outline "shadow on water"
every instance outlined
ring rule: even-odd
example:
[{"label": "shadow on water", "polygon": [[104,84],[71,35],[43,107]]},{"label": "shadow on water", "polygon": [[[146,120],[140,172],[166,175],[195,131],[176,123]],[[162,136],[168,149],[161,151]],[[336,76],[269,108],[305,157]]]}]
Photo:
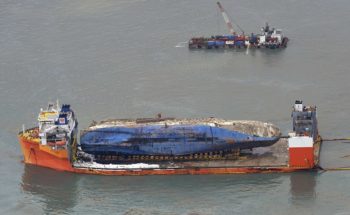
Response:
[{"label": "shadow on water", "polygon": [[[224,210],[228,213],[232,212],[232,208],[246,207],[247,202],[245,200],[280,186],[283,182],[283,175],[279,174],[261,174],[225,175],[183,175],[161,176],[104,176],[73,174],[64,172],[56,171],[44,168],[26,165],[22,177],[21,187],[24,192],[34,197],[46,214],[54,213],[63,214],[69,214],[75,211],[94,213],[101,213],[102,209],[104,214],[199,214],[216,214],[220,211]],[[222,205],[230,205],[233,207],[225,207]]]},{"label": "shadow on water", "polygon": [[[277,187],[282,183],[283,179],[280,174],[244,174],[242,175],[183,175],[161,176],[128,176],[120,177],[110,176],[106,177],[100,176],[84,176],[83,183],[79,183],[79,189],[87,190],[87,187],[95,187],[94,192],[84,191],[84,198],[89,199],[93,197],[99,200],[100,204],[105,208],[117,207],[117,210],[124,214],[195,214],[199,215],[214,214],[225,211],[228,213],[232,212],[232,208],[238,208],[248,203],[245,200],[271,189]],[[224,207],[224,205],[230,205],[230,207]],[[119,199],[118,203],[114,199]]]},{"label": "shadow on water", "polygon": [[316,194],[315,189],[317,184],[317,180],[316,180],[318,173],[316,172],[296,172],[290,175],[290,185],[291,203],[297,205],[304,204],[308,201],[314,201],[316,197]]},{"label": "shadow on water", "polygon": [[35,196],[39,198],[41,203],[43,203],[43,209],[45,213],[49,214],[53,212],[60,214],[65,214],[70,213],[72,209],[77,203],[77,192],[76,185],[79,178],[75,175],[70,173],[56,171],[44,168],[34,166],[26,165],[22,176],[22,180],[21,187],[24,192]]},{"label": "shadow on water", "polygon": [[286,56],[284,56],[285,52],[286,49],[271,50],[272,49],[263,49],[261,50],[260,51],[260,55],[263,60],[264,66],[265,64],[268,68],[271,66],[278,64],[280,64],[281,60]]},{"label": "shadow on water", "polygon": [[274,186],[281,183],[282,174],[232,174],[230,175],[182,175],[140,176],[106,176],[86,175],[80,176],[84,178],[84,184],[99,184],[98,189],[102,189],[107,192],[113,190],[121,192],[127,190],[151,191],[153,190],[160,193],[164,191],[168,192],[173,190],[175,192],[181,191],[190,193],[197,192],[201,192],[205,190],[210,190],[215,191],[221,188],[225,191],[229,192],[231,188],[236,189],[241,186],[250,186],[253,188],[259,187]]}]

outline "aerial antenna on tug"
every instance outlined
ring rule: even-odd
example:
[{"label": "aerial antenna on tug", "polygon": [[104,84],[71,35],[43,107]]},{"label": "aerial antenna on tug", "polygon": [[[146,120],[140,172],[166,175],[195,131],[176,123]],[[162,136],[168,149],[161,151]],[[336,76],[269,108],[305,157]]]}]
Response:
[{"label": "aerial antenna on tug", "polygon": [[59,99],[57,97],[56,102],[56,109],[58,112],[59,108]]}]

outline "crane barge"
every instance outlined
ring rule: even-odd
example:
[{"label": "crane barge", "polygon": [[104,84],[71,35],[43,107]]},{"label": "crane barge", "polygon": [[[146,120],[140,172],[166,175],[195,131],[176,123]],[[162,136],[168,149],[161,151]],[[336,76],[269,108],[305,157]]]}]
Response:
[{"label": "crane barge", "polygon": [[220,2],[216,2],[219,8],[223,18],[226,24],[230,34],[226,35],[219,35],[208,37],[194,37],[189,40],[188,45],[189,49],[205,49],[234,48],[240,49],[243,48],[267,48],[271,49],[286,48],[289,38],[284,36],[281,29],[272,28],[266,23],[265,27],[262,28],[260,33],[256,34],[252,33],[249,35],[245,35],[244,31],[239,35],[234,29],[232,23]]}]

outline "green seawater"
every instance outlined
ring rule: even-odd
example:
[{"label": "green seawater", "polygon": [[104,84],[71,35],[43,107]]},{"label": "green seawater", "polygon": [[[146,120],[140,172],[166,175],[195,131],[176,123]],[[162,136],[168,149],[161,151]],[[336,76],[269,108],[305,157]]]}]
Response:
[{"label": "green seawater", "polygon": [[[350,171],[302,172],[287,174],[273,174],[119,177],[82,175],[53,171],[48,169],[24,165],[16,135],[24,123],[28,127],[34,126],[40,107],[45,107],[48,101],[59,99],[62,103],[70,103],[77,114],[80,129],[87,127],[91,121],[112,118],[152,117],[159,113],[166,117],[212,117],[268,121],[278,125],[285,134],[292,129],[290,115],[293,101],[300,98],[307,104],[315,104],[318,108],[319,129],[323,138],[350,137],[350,69],[349,17],[350,3],[345,0],[316,0],[306,1],[284,0],[221,1],[230,17],[248,33],[259,31],[267,20],[271,26],[283,29],[284,34],[291,39],[286,50],[207,50],[189,51],[184,43],[192,36],[209,36],[228,32],[214,1],[204,0],[152,0],[86,1],[0,0],[0,9],[0,214],[164,214],[168,215],[253,214],[350,214]],[[323,144],[321,154],[321,166],[327,168],[350,166],[350,143],[328,142]]]}]

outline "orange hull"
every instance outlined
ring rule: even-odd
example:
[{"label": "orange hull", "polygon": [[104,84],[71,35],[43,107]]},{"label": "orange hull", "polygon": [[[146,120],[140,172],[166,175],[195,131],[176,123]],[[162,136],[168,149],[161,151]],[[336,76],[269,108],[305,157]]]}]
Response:
[{"label": "orange hull", "polygon": [[312,147],[307,147],[303,148],[289,148],[289,157],[290,157],[289,161],[289,165],[295,167],[308,167],[312,168],[313,167],[315,163],[314,158],[314,148]]},{"label": "orange hull", "polygon": [[219,168],[216,167],[212,168],[201,168],[167,169],[150,169],[128,170],[109,170],[83,169],[74,169],[74,172],[79,173],[89,174],[104,175],[110,175],[129,176],[136,175],[134,176],[149,175],[195,175],[216,174],[236,174],[259,173],[271,173],[284,172],[284,173],[297,171],[302,170],[306,170],[301,168],[290,168],[286,167],[276,168],[258,168],[260,167],[252,168],[246,168],[242,167],[232,168]]},{"label": "orange hull", "polygon": [[74,171],[70,162],[69,162],[66,150],[62,150],[58,151],[55,153],[49,153],[49,150],[46,150],[39,144],[38,139],[32,138],[34,139],[29,139],[25,137],[19,135],[19,139],[22,151],[24,157],[24,161],[26,164],[30,164],[40,166],[47,167],[58,170],[69,171]]},{"label": "orange hull", "polygon": [[109,170],[103,169],[81,168],[74,168],[69,161],[66,150],[50,150],[50,148],[39,144],[39,140],[35,138],[29,138],[20,134],[19,139],[24,157],[24,163],[34,165],[40,166],[62,171],[88,174],[107,175],[164,175],[207,174],[233,174],[256,173],[290,172],[309,169],[311,168],[299,167],[292,168],[287,166],[277,167],[211,167],[200,168],[196,167],[191,168],[161,169],[127,169]]}]

